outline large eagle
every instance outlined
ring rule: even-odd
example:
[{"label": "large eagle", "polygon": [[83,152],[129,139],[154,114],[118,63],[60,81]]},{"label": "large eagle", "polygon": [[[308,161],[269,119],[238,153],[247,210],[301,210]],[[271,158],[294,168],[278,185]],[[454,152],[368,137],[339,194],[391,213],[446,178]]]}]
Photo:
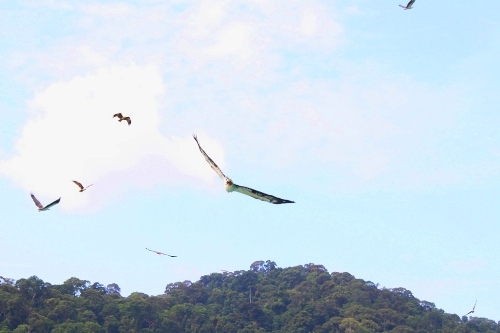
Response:
[{"label": "large eagle", "polygon": [[131,125],[131,121],[130,117],[124,117],[121,113],[117,113],[113,115],[113,119],[114,117],[118,117],[118,121],[121,122],[123,120],[127,121],[128,125]]},{"label": "large eagle", "polygon": [[31,198],[32,198],[35,204],[38,208],[38,212],[43,211],[49,210],[49,208],[59,203],[61,198],[60,198],[49,204],[45,206],[44,207],[38,199],[32,194],[31,193]]},{"label": "large eagle", "polygon": [[80,182],[73,180],[74,183],[80,188],[79,192],[83,192],[84,191],[89,187],[93,185],[94,184],[91,184],[86,187],[83,186]]},{"label": "large eagle", "polygon": [[178,256],[172,255],[170,255],[162,252],[151,250],[147,248],[145,248],[149,251],[156,253],[158,255],[165,255],[171,257],[176,257]]},{"label": "large eagle", "polygon": [[415,1],[416,0],[411,0],[411,2],[410,0],[406,6],[400,5],[402,4],[398,5],[403,8],[405,9],[403,10],[407,10],[412,9],[412,6]]},{"label": "large eagle", "polygon": [[200,151],[204,156],[206,160],[214,171],[218,174],[221,179],[225,182],[225,189],[227,192],[231,192],[235,191],[252,197],[256,199],[264,201],[275,204],[294,203],[294,201],[279,198],[253,189],[235,184],[233,182],[230,178],[226,177],[221,170],[215,163],[206,153],[201,147],[199,143],[195,134],[193,134],[193,138],[194,138],[198,146]]}]

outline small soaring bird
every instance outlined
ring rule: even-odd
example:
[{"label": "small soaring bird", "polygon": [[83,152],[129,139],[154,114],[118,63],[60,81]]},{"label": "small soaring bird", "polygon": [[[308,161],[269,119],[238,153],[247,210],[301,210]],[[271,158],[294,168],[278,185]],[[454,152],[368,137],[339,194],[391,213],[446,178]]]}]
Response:
[{"label": "small soaring bird", "polygon": [[155,253],[158,255],[165,255],[171,257],[176,257],[178,256],[166,254],[158,251],[151,250],[147,248],[146,248],[147,250]]},{"label": "small soaring bird", "polygon": [[117,113],[113,115],[113,119],[114,117],[118,117],[118,121],[121,122],[123,120],[127,121],[128,125],[131,125],[131,121],[130,117],[124,117],[121,113]]},{"label": "small soaring bird", "polygon": [[84,191],[89,187],[93,185],[94,184],[91,184],[84,188],[82,184],[77,181],[73,180],[74,183],[80,188],[79,192],[83,192]]},{"label": "small soaring bird", "polygon": [[474,305],[472,310],[468,312],[465,316],[467,316],[472,313],[474,313],[476,304],[477,304],[477,299]]},{"label": "small soaring bird", "polygon": [[256,199],[264,201],[275,204],[294,203],[294,201],[279,198],[253,189],[235,184],[233,182],[230,178],[226,177],[221,170],[209,156],[205,152],[201,147],[199,143],[195,134],[193,134],[193,138],[194,138],[201,152],[211,167],[220,177],[225,183],[225,189],[227,192],[231,192],[235,191],[252,197]]},{"label": "small soaring bird", "polygon": [[412,9],[412,6],[415,1],[416,0],[411,0],[411,2],[410,0],[406,6],[400,5],[402,4],[398,5],[403,8],[405,9],[403,10],[407,10]]},{"label": "small soaring bird", "polygon": [[61,198],[60,198],[49,204],[45,206],[44,207],[38,199],[32,194],[31,193],[31,198],[32,198],[35,204],[38,208],[38,212],[43,211],[49,210],[49,208],[59,203]]}]

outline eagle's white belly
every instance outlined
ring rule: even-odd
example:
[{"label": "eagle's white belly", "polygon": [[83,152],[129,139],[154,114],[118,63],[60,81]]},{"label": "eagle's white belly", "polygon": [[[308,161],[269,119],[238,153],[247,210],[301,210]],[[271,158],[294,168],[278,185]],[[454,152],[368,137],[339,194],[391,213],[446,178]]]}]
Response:
[{"label": "eagle's white belly", "polygon": [[233,183],[229,184],[225,184],[225,189],[227,192],[231,192],[235,190],[236,189],[236,185]]}]

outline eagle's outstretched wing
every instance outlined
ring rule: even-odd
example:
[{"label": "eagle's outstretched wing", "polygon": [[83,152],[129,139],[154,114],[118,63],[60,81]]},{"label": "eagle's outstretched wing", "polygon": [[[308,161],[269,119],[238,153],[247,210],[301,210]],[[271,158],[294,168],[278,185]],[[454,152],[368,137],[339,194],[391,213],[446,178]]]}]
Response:
[{"label": "eagle's outstretched wing", "polygon": [[31,197],[35,204],[39,209],[43,209],[44,207],[38,199],[37,201],[37,198],[32,194],[31,193]]},{"label": "eagle's outstretched wing", "polygon": [[226,180],[229,179],[229,178],[225,176],[221,170],[216,164],[206,153],[201,147],[197,139],[197,137],[194,133],[193,135],[193,139],[194,138],[198,146],[200,151],[204,156],[206,160],[214,171],[217,173],[222,180]]},{"label": "eagle's outstretched wing", "polygon": [[118,117],[120,119],[124,118],[123,117],[121,113],[117,113],[113,115],[113,119],[114,117]]},{"label": "eagle's outstretched wing", "polygon": [[163,254],[163,253],[158,251],[152,250],[148,248],[146,248],[147,250],[157,254]]},{"label": "eagle's outstretched wing", "polygon": [[294,201],[279,198],[275,196],[264,193],[250,188],[234,184],[234,191],[247,195],[260,200],[275,204],[294,203]]},{"label": "eagle's outstretched wing", "polygon": [[80,189],[81,190],[85,189],[84,188],[82,184],[77,181],[73,180],[73,181]]},{"label": "eagle's outstretched wing", "polygon": [[126,116],[128,117],[124,117],[120,120],[124,120],[127,121],[128,125],[131,125],[131,121],[130,117]]},{"label": "eagle's outstretched wing", "polygon": [[43,206],[43,210],[47,210],[51,207],[59,203],[61,198],[58,199],[44,207]]}]

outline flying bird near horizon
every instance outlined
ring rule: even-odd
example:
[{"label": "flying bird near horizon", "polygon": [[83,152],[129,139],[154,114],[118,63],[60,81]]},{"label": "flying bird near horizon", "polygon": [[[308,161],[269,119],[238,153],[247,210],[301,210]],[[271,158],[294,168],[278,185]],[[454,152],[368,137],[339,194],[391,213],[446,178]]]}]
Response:
[{"label": "flying bird near horizon", "polygon": [[474,313],[476,304],[477,304],[477,299],[474,305],[472,310],[468,312],[465,316],[467,316],[472,313]]},{"label": "flying bird near horizon", "polygon": [[162,252],[151,250],[147,248],[145,248],[149,251],[156,253],[158,255],[165,255],[171,257],[176,257],[178,256],[172,255],[170,255]]},{"label": "flying bird near horizon", "polygon": [[113,119],[114,117],[118,117],[118,121],[121,122],[123,120],[127,121],[128,125],[131,125],[131,121],[130,117],[124,117],[121,113],[117,113],[113,115]]},{"label": "flying bird near horizon", "polygon": [[227,192],[231,192],[235,191],[252,197],[256,199],[275,204],[294,203],[294,201],[283,199],[246,187],[235,184],[233,182],[230,178],[226,177],[221,170],[215,163],[206,153],[201,147],[199,143],[195,134],[193,134],[193,138],[194,138],[198,146],[200,151],[204,156],[206,160],[214,171],[218,174],[221,179],[225,182],[225,189]]},{"label": "flying bird near horizon", "polygon": [[77,181],[73,180],[74,183],[80,188],[79,192],[83,192],[84,191],[89,187],[93,185],[94,184],[91,184],[84,188],[82,184]]},{"label": "flying bird near horizon", "polygon": [[35,204],[38,208],[38,212],[43,211],[49,210],[49,208],[59,203],[61,198],[60,198],[49,204],[45,206],[44,207],[38,199],[31,193],[31,197],[33,200]]},{"label": "flying bird near horizon", "polygon": [[407,10],[412,9],[412,6],[415,1],[416,0],[411,0],[411,2],[410,0],[406,6],[400,5],[402,4],[398,5],[403,8],[405,9],[403,10]]}]

